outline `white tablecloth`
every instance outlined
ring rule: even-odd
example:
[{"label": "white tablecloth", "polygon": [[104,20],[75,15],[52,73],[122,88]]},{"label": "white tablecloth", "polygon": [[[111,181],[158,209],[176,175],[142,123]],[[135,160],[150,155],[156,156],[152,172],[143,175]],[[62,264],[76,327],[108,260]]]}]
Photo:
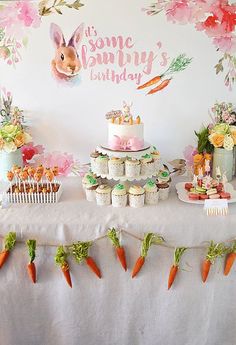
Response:
[{"label": "white tablecloth", "polygon": [[[36,263],[38,271],[38,281],[36,285],[30,284],[25,267],[28,261],[27,248],[22,244],[17,244],[5,266],[0,271],[0,305],[1,311],[0,334],[0,344],[9,345],[119,345],[201,345],[232,345],[236,343],[235,327],[236,311],[235,285],[236,281],[236,265],[228,277],[223,276],[223,260],[218,260],[212,269],[207,284],[201,282],[200,263],[205,254],[205,250],[189,250],[183,257],[180,271],[171,290],[167,292],[167,282],[169,270],[173,260],[173,250],[155,246],[151,248],[144,267],[136,279],[131,279],[130,274],[133,265],[140,252],[140,242],[123,234],[122,240],[127,252],[128,271],[124,272],[117,261],[112,247],[108,239],[103,239],[95,243],[90,252],[101,268],[103,279],[97,279],[84,264],[79,265],[70,260],[73,283],[72,290],[67,286],[60,271],[54,264],[55,247],[39,247],[37,251]],[[64,183],[64,191],[60,202],[55,205],[13,205],[0,211],[0,233],[4,234],[10,231],[16,231],[19,239],[35,238],[38,243],[69,243],[79,240],[87,240],[94,239],[102,235],[112,226],[122,228],[140,236],[145,232],[159,232],[171,244],[178,246],[200,245],[212,239],[218,242],[234,237],[236,233],[236,205],[230,205],[230,214],[226,217],[206,217],[202,206],[186,204],[179,201],[173,187],[169,200],[160,202],[156,207],[147,206],[141,209],[104,207],[100,207],[86,201],[78,178],[68,178]]]}]

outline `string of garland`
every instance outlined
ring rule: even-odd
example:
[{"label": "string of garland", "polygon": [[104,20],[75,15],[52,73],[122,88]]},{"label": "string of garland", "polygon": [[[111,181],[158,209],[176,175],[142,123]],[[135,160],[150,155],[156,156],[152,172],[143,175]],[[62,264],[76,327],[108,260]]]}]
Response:
[{"label": "string of garland", "polygon": [[[93,241],[84,242],[80,241],[67,245],[58,245],[55,255],[55,262],[60,268],[68,284],[72,289],[72,283],[68,261],[68,257],[72,256],[78,264],[85,262],[90,269],[100,280],[102,276],[101,271],[94,260],[89,254],[89,250],[94,243],[94,242],[104,238],[109,238],[115,250],[118,260],[125,271],[127,270],[127,266],[125,250],[121,244],[119,238],[123,232],[141,241],[141,250],[140,255],[136,261],[131,274],[132,278],[137,276],[144,264],[149,250],[152,245],[160,246],[164,246],[172,249],[173,247],[165,243],[165,239],[161,235],[150,232],[145,234],[143,239],[124,230],[116,230],[114,227],[108,230],[106,235],[100,237]],[[207,249],[206,255],[202,263],[201,276],[202,274],[202,281],[205,283],[209,274],[211,267],[215,262],[217,258],[226,256],[224,271],[224,275],[228,275],[236,258],[236,239],[230,239],[220,243],[215,243],[212,241],[206,246],[184,247],[178,247],[174,248],[174,261],[170,269],[168,281],[168,289],[170,289],[175,279],[180,267],[180,261],[183,255],[187,250],[203,248]],[[4,241],[4,245],[2,250],[0,253],[0,269],[4,265],[17,242],[22,243],[23,241],[17,239],[15,232],[9,232],[5,237],[0,236]],[[36,266],[34,262],[36,255],[36,239],[30,239],[25,242],[27,247],[30,260],[27,266],[27,271],[30,278],[33,283],[36,283]],[[231,246],[226,246],[225,243],[232,243]],[[51,244],[48,246],[57,246]]]}]

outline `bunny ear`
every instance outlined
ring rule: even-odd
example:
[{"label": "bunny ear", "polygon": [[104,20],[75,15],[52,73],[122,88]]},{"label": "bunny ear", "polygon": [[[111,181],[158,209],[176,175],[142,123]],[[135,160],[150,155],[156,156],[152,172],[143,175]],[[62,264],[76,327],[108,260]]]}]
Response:
[{"label": "bunny ear", "polygon": [[78,48],[83,37],[84,29],[84,24],[82,23],[75,31],[72,36],[70,40],[69,41],[68,46],[72,46],[76,49],[78,49]]},{"label": "bunny ear", "polygon": [[50,34],[51,38],[54,43],[55,47],[58,48],[61,46],[65,46],[65,41],[64,36],[59,26],[53,23],[51,23],[50,30]]}]

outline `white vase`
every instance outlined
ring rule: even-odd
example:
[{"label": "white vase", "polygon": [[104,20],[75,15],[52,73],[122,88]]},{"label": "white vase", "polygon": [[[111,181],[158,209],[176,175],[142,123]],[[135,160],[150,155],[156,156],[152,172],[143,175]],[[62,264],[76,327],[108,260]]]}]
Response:
[{"label": "white vase", "polygon": [[236,146],[235,144],[233,151],[233,174],[235,177],[236,173]]},{"label": "white vase", "polygon": [[8,153],[4,151],[0,151],[0,180],[7,181],[7,172],[11,169],[13,165],[17,165],[21,167],[23,167],[23,161],[22,154],[20,149],[16,150],[16,151]]},{"label": "white vase", "polygon": [[227,150],[223,148],[214,148],[213,159],[213,169],[212,174],[213,178],[216,178],[216,168],[219,167],[221,172],[221,174],[226,173],[226,174],[228,181],[231,181],[233,176],[233,161],[234,159],[233,150]]}]

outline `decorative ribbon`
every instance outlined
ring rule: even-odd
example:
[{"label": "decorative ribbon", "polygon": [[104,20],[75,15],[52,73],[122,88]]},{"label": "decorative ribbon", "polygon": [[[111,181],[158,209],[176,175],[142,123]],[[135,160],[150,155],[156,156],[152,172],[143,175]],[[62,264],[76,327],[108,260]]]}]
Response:
[{"label": "decorative ribbon", "polygon": [[116,150],[124,150],[137,151],[142,149],[144,144],[143,140],[138,139],[140,138],[134,137],[129,137],[131,138],[124,137],[120,137],[116,135],[115,134],[111,140],[110,139],[109,145],[111,149]]}]

